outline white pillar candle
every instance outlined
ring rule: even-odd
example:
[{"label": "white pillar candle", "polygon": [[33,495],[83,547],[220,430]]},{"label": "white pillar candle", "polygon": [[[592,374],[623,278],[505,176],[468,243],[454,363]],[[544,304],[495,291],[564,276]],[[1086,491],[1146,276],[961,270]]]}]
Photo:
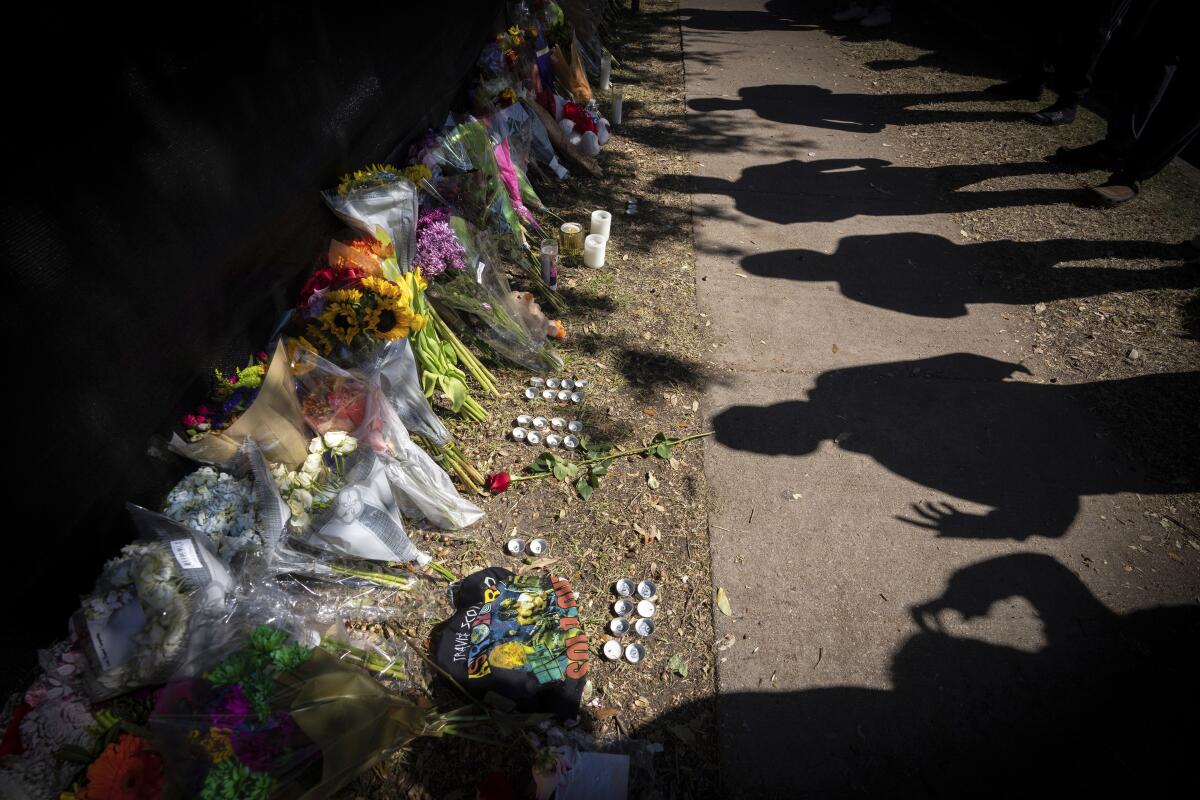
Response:
[{"label": "white pillar candle", "polygon": [[600,68],[599,87],[601,91],[607,91],[610,85],[611,65],[611,54],[604,52],[601,57]]},{"label": "white pillar candle", "polygon": [[613,125],[620,125],[622,122],[623,100],[623,92],[614,88],[612,99],[612,108],[610,120]]},{"label": "white pillar candle", "polygon": [[606,240],[610,236],[611,220],[611,216],[610,212],[603,210],[596,210],[591,213],[590,224],[590,234],[600,236]]},{"label": "white pillar candle", "polygon": [[584,265],[591,268],[599,268],[605,266],[606,248],[607,239],[598,235],[592,234],[586,237],[584,243],[584,253],[583,257]]}]

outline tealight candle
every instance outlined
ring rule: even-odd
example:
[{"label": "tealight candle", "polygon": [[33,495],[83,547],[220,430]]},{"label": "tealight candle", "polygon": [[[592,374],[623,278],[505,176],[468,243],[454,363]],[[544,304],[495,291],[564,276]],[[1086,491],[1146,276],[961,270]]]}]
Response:
[{"label": "tealight candle", "polygon": [[606,252],[606,238],[596,234],[592,234],[585,237],[583,260],[585,266],[592,268],[599,268],[605,266]]},{"label": "tealight candle", "polygon": [[601,236],[605,239],[609,238],[611,225],[611,213],[605,210],[596,210],[592,212],[590,222],[590,234]]}]

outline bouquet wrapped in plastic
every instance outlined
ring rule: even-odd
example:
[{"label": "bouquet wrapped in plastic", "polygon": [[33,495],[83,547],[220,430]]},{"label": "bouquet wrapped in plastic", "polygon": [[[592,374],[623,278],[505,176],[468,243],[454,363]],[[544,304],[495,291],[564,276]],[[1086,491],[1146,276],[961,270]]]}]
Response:
[{"label": "bouquet wrapped in plastic", "polygon": [[517,168],[507,159],[509,182],[497,161],[495,147],[488,129],[476,119],[467,116],[463,121],[444,130],[430,143],[426,144],[425,156],[432,159],[441,169],[441,177],[436,186],[436,195],[443,204],[454,208],[477,228],[493,230],[499,236],[498,243],[504,257],[514,264],[522,267],[529,281],[555,310],[563,310],[566,306],[542,279],[540,265],[533,256],[529,243],[529,232],[538,228],[536,222],[523,204],[524,216],[512,200],[522,203],[519,182],[516,177]]},{"label": "bouquet wrapped in plastic", "polygon": [[391,249],[392,256],[383,261],[383,275],[394,281],[411,261],[414,252],[418,205],[417,188],[402,172],[387,164],[373,165],[344,176],[336,190],[323,192],[322,195],[330,209],[342,220]]},{"label": "bouquet wrapped in plastic", "polygon": [[483,518],[483,510],[459,495],[446,472],[423,450],[413,443],[404,425],[380,389],[376,387],[368,394],[365,417],[356,435],[382,458],[386,475],[399,510],[410,519],[424,519],[443,529],[456,530],[468,527]]},{"label": "bouquet wrapped in plastic", "polygon": [[[260,355],[259,361],[222,381],[218,372],[218,381],[233,389],[228,393],[219,386],[214,395],[214,410],[205,406],[183,420],[189,425],[187,440],[174,433],[169,446],[171,450],[198,462],[226,466],[232,464],[242,443],[252,437],[270,460],[293,464],[303,461],[307,439],[304,421],[293,386],[289,363],[280,340],[268,362]],[[214,416],[228,423],[224,428],[212,425]]]},{"label": "bouquet wrapped in plastic", "polygon": [[165,688],[150,718],[149,728],[174,783],[185,796],[245,800],[329,797],[384,756],[422,736],[443,736],[489,720],[489,715],[468,708],[446,713],[425,709],[389,691],[352,662],[341,660],[314,642],[297,642],[287,631],[263,625],[239,629],[219,647],[205,650]]},{"label": "bouquet wrapped in plastic", "polygon": [[[526,325],[516,305],[506,277],[498,268],[499,260],[493,240],[462,217],[452,215],[444,208],[422,209],[418,235],[417,258],[414,262],[429,283],[426,294],[438,310],[438,317],[461,335],[475,341],[494,356],[526,369],[539,372],[561,368],[561,360],[548,346],[544,330],[534,330]],[[436,245],[425,245],[426,240],[436,240]]]},{"label": "bouquet wrapped in plastic", "polygon": [[129,510],[144,539],[124,547],[118,557],[107,562],[91,594],[85,597],[72,622],[87,646],[90,668],[83,676],[83,684],[92,700],[103,700],[134,688],[162,682],[171,674],[186,644],[192,615],[223,609],[227,595],[234,589],[234,578],[205,535],[189,529],[164,516],[130,504]]}]

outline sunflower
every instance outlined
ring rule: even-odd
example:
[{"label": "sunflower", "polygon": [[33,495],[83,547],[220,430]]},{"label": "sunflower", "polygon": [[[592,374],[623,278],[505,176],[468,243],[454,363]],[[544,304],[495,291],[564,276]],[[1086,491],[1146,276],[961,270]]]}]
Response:
[{"label": "sunflower", "polygon": [[360,331],[360,321],[355,308],[351,305],[344,303],[329,303],[324,311],[318,319],[323,330],[329,333],[336,339],[348,345],[353,341]]},{"label": "sunflower", "polygon": [[360,284],[364,289],[377,295],[382,298],[396,299],[408,305],[408,297],[405,287],[381,277],[368,276],[361,279]]},{"label": "sunflower", "polygon": [[310,346],[309,349],[313,349],[319,352],[323,355],[329,355],[335,346],[333,340],[317,327],[313,325],[307,325],[304,331],[303,340]]},{"label": "sunflower", "polygon": [[379,297],[376,305],[367,315],[364,321],[365,328],[372,336],[385,341],[400,339],[408,336],[412,326],[414,316],[410,308],[402,302],[394,298]]},{"label": "sunflower", "polygon": [[165,783],[161,756],[150,749],[146,739],[127,734],[106,748],[101,755],[88,768],[86,774],[88,783],[78,794],[79,800],[148,800],[161,797]]},{"label": "sunflower", "polygon": [[327,302],[356,304],[362,301],[362,292],[354,289],[341,289],[326,292],[325,298]]}]

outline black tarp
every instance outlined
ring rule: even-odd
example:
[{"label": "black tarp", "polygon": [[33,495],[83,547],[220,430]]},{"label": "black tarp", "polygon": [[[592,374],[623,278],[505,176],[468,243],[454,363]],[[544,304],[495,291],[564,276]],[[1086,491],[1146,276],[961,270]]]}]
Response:
[{"label": "black tarp", "polygon": [[[155,505],[187,465],[147,454],[148,444],[202,394],[213,366],[235,367],[260,348],[336,224],[317,194],[349,169],[389,157],[398,145],[439,121],[459,99],[478,52],[503,21],[503,4],[497,0],[448,0],[440,3],[342,4],[290,3],[178,6],[162,17],[106,6],[28,12],[9,20],[3,61],[8,141],[0,228],[8,286],[8,427],[21,441],[10,445],[3,646],[9,669],[28,660],[32,649],[64,635],[67,618],[105,560],[133,535],[121,509],[125,499]],[[0,676],[6,686],[19,676]]]}]

